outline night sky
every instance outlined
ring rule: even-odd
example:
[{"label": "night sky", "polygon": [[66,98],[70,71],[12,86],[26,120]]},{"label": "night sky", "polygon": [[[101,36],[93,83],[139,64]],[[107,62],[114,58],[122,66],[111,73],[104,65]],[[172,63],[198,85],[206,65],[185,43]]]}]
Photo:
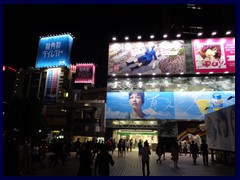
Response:
[{"label": "night sky", "polygon": [[186,8],[185,4],[174,5],[150,4],[117,5],[117,4],[110,5],[98,4],[87,5],[81,4],[74,5],[66,4],[65,5],[53,4],[38,5],[34,4],[4,4],[3,11],[4,55],[3,64],[17,68],[35,67],[39,40],[39,36],[45,36],[70,32],[74,37],[71,59],[71,64],[88,62],[97,64],[96,75],[96,86],[106,86],[107,75],[108,47],[109,43],[112,42],[111,38],[115,35],[119,41],[124,41],[124,36],[127,35],[130,37],[130,41],[137,41],[136,36],[143,35],[143,40],[150,41],[149,34],[155,34],[155,40],[161,40],[163,32],[174,35],[173,40],[178,31],[186,31],[185,27],[194,26],[203,26],[204,30],[209,32],[215,29],[225,32],[229,26],[232,30],[235,25],[235,7],[230,5],[221,5],[217,4],[204,6],[203,10],[199,11],[194,11]]}]

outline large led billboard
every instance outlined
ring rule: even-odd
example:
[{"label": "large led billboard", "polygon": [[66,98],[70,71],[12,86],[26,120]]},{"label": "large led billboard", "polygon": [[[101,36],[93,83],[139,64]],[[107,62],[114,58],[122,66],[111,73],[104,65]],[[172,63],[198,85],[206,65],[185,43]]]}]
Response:
[{"label": "large led billboard", "polygon": [[233,105],[215,112],[210,113],[206,115],[206,122],[205,124],[207,141],[208,145],[209,148],[214,149],[229,151],[235,151],[235,105]]},{"label": "large led billboard", "polygon": [[217,73],[222,73],[226,72],[235,73],[235,38],[213,38],[209,39],[196,39],[192,40],[192,48],[194,64],[194,69],[195,73],[200,72],[198,73],[205,74],[210,72]]},{"label": "large led billboard", "polygon": [[115,43],[109,44],[108,67],[108,75],[116,74],[121,75],[127,74],[132,75],[142,74],[143,75],[162,74],[168,73],[173,74],[178,74],[186,72],[185,51],[184,46],[184,40],[175,40],[171,41],[159,41],[137,42]]},{"label": "large led billboard", "polygon": [[35,67],[38,68],[43,68],[58,67],[65,66],[69,68],[70,68],[70,56],[73,40],[73,39],[70,35],[66,34],[67,35],[60,35],[56,36],[44,37],[39,40],[39,45],[38,50],[36,63]]},{"label": "large led billboard", "polygon": [[204,120],[204,116],[208,113],[227,107],[236,103],[234,98],[227,100],[231,96],[235,96],[235,91],[199,91],[177,92],[145,92],[138,90],[139,91],[123,92],[108,92],[107,94],[106,115],[106,119],[123,119],[127,120],[132,119],[166,119],[173,120],[177,119],[182,120]]},{"label": "large led billboard", "polygon": [[86,63],[82,64],[76,64],[76,70],[75,79],[75,83],[89,83],[94,84],[95,82],[95,65],[91,63]]}]

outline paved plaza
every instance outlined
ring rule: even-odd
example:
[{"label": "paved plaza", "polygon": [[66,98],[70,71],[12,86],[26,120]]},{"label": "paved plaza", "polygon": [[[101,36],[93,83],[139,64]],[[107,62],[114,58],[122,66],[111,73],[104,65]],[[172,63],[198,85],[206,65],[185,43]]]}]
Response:
[{"label": "paved plaza", "polygon": [[[190,154],[179,156],[178,168],[174,168],[173,161],[169,159],[171,158],[170,153],[166,153],[166,157],[160,165],[156,163],[157,156],[153,150],[150,159],[150,172],[151,172],[150,176],[235,176],[235,165],[226,165],[217,163],[213,163],[212,164],[210,160],[209,166],[204,166],[202,160],[202,156],[199,156],[197,160],[197,165],[193,165],[192,158],[188,155]],[[113,155],[113,159],[115,163],[114,167],[110,167],[110,176],[142,176],[141,165],[141,157],[139,156],[137,151],[127,152],[126,157],[120,158],[117,155],[117,151],[115,151]],[[78,171],[79,165],[78,159],[75,158],[75,154],[73,151],[71,154],[71,158],[67,160],[66,164],[63,167],[60,163],[55,167],[51,166],[48,161],[48,158],[46,157],[44,162],[38,167],[33,170],[30,176],[76,176]]]}]

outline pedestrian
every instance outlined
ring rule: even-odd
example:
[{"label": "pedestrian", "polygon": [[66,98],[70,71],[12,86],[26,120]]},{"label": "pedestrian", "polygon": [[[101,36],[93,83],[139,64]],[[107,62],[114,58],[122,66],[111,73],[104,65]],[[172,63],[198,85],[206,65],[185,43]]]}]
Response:
[{"label": "pedestrian", "polygon": [[171,151],[171,157],[172,155],[171,160],[173,160],[174,164],[174,167],[177,168],[178,167],[177,164],[178,166],[179,152],[179,147],[177,142],[175,142],[172,144]]},{"label": "pedestrian", "polygon": [[107,149],[106,149],[105,145],[101,145],[100,149],[100,153],[97,155],[94,166],[94,172],[95,176],[109,176],[110,172],[110,166],[108,165],[114,166],[114,162],[112,158],[112,155],[108,153]]},{"label": "pedestrian", "polygon": [[193,160],[193,164],[196,165],[196,161],[198,156],[199,149],[197,143],[195,143],[194,139],[190,145],[190,149],[192,156]]},{"label": "pedestrian", "polygon": [[144,177],[145,175],[145,166],[147,166],[147,176],[148,176],[150,175],[150,171],[149,164],[151,152],[150,150],[148,141],[146,140],[144,143],[144,147],[142,147],[140,151],[141,151],[142,159],[142,172]]},{"label": "pedestrian", "polygon": [[80,165],[79,167],[78,176],[92,176],[92,170],[93,158],[90,147],[90,143],[86,143],[83,145],[83,149],[79,152],[79,157],[80,155],[79,160]]},{"label": "pedestrian", "polygon": [[140,156],[141,155],[142,141],[140,139],[137,145],[138,147],[138,155]]},{"label": "pedestrian", "polygon": [[75,145],[76,156],[76,160],[78,158],[81,144],[80,139],[79,137],[76,142],[75,140],[74,146]]},{"label": "pedestrian", "polygon": [[158,157],[158,159],[156,161],[157,163],[161,163],[161,157],[163,153],[163,148],[162,150],[163,146],[161,143],[158,143],[158,144],[156,148],[156,153]]},{"label": "pedestrian", "polygon": [[202,141],[202,145],[201,143],[200,148],[202,153],[203,161],[204,165],[208,166],[208,146],[204,139]]},{"label": "pedestrian", "polygon": [[118,143],[117,145],[118,149],[118,157],[123,157],[122,144],[123,141],[122,138],[121,138]]},{"label": "pedestrian", "polygon": [[187,155],[188,147],[187,148],[187,144],[188,143],[184,142],[183,151],[185,153],[185,157]]},{"label": "pedestrian", "polygon": [[129,142],[130,146],[130,152],[132,152],[133,145],[133,141],[134,140],[130,139],[130,144]]},{"label": "pedestrian", "polygon": [[180,140],[178,144],[179,152],[180,157],[182,154],[181,155],[182,151],[182,142]]}]

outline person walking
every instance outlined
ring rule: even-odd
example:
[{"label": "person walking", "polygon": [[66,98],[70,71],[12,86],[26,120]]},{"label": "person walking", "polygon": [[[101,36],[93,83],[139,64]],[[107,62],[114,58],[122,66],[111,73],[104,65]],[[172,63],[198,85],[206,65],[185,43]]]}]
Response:
[{"label": "person walking", "polygon": [[83,148],[79,153],[79,163],[80,163],[79,167],[78,176],[92,176],[92,167],[91,167],[93,163],[93,158],[90,147],[90,143],[86,143],[82,145],[83,147]]},{"label": "person walking", "polygon": [[161,163],[161,157],[163,153],[163,145],[160,143],[159,142],[156,148],[156,153],[158,157],[159,158],[155,161],[158,163]]},{"label": "person walking", "polygon": [[140,157],[141,153],[142,145],[142,141],[140,139],[137,145],[138,145],[138,154]]},{"label": "person walking", "polygon": [[94,175],[97,176],[97,175],[100,176],[109,176],[110,172],[110,168],[109,163],[112,166],[114,166],[114,162],[112,158],[112,155],[108,153],[107,149],[106,149],[105,145],[101,145],[100,149],[100,153],[97,155],[94,166]]},{"label": "person walking", "polygon": [[194,142],[196,141],[192,141],[192,143],[190,145],[190,149],[192,156],[193,160],[193,164],[196,165],[196,160],[198,156],[199,150],[197,143]]},{"label": "person walking", "polygon": [[204,139],[202,141],[202,145],[201,143],[200,148],[202,153],[203,161],[204,165],[208,166],[208,146]]},{"label": "person walking", "polygon": [[173,160],[174,164],[174,167],[177,168],[178,166],[177,167],[179,156],[179,147],[177,142],[175,142],[172,144],[171,153],[171,157],[172,155],[171,160]]},{"label": "person walking", "polygon": [[76,142],[75,140],[74,146],[75,145],[76,156],[76,160],[78,158],[81,144],[80,139],[79,137]]},{"label": "person walking", "polygon": [[148,141],[146,140],[144,143],[144,147],[142,147],[140,151],[141,151],[142,159],[142,172],[144,177],[145,175],[145,165],[147,168],[147,176],[151,175],[150,174],[150,171],[149,164],[151,152],[150,150]]},{"label": "person walking", "polygon": [[132,152],[133,146],[133,140],[131,138],[129,143],[130,147],[130,152]]}]

